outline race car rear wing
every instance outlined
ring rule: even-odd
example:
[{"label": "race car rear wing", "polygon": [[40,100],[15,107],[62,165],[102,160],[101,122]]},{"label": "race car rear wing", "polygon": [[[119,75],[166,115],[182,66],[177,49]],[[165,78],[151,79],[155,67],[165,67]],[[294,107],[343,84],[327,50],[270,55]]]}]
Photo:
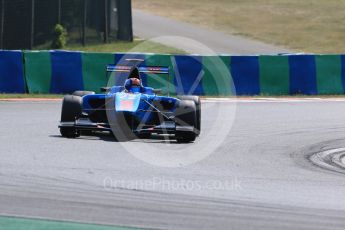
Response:
[{"label": "race car rear wing", "polygon": [[[169,67],[155,66],[145,66],[143,67],[138,67],[138,69],[140,73],[153,74],[165,74],[169,75]],[[132,70],[132,66],[127,66],[110,64],[108,65],[107,66],[107,72],[129,72]]]},{"label": "race car rear wing", "polygon": [[[170,74],[169,67],[163,66],[140,66],[138,67],[137,67],[140,73],[149,74],[166,75],[168,79],[167,80],[167,92],[169,97],[170,95]],[[129,73],[132,71],[133,67],[133,66],[109,64],[106,68],[107,75],[115,72],[116,73]],[[160,93],[164,90],[160,89],[154,89],[154,92],[159,93]]]}]

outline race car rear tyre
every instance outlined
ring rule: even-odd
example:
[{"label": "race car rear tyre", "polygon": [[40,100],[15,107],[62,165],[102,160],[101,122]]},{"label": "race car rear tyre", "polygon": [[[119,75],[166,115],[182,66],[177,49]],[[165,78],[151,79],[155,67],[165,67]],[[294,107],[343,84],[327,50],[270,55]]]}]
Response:
[{"label": "race car rear tyre", "polygon": [[197,115],[196,106],[194,102],[195,101],[187,100],[181,100],[175,111],[175,118],[176,126],[184,127],[190,127],[194,130],[185,131],[187,130],[177,130],[175,134],[175,137],[178,143],[185,143],[192,142],[196,139],[197,135],[196,124],[197,126]]},{"label": "race car rear tyre", "polygon": [[74,91],[72,94],[72,95],[82,97],[86,95],[95,94],[95,92],[93,91]]},{"label": "race car rear tyre", "polygon": [[[76,118],[80,116],[82,112],[82,98],[78,96],[68,95],[66,95],[63,100],[62,104],[61,121],[62,122],[73,122],[77,119]],[[63,137],[74,138],[80,136],[80,132],[75,129],[76,128],[70,127],[60,127],[60,132]]]},{"label": "race car rear tyre", "polygon": [[197,135],[199,135],[201,131],[201,101],[199,96],[189,95],[180,95],[182,96],[177,96],[178,99],[183,100],[190,100],[194,101],[194,102],[196,106],[196,114],[197,124],[196,122]]}]

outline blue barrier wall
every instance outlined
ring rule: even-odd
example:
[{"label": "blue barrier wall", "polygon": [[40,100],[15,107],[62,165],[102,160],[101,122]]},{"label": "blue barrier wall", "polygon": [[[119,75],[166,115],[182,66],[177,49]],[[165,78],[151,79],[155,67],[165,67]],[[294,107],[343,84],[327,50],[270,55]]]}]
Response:
[{"label": "blue barrier wall", "polygon": [[52,67],[51,75],[52,73],[51,82],[51,88],[50,92],[56,94],[65,93],[69,93],[78,90],[84,90],[83,80],[82,67],[81,52],[64,52],[56,51],[51,53],[51,69]]},{"label": "blue barrier wall", "polygon": [[[43,51],[35,52],[27,51],[23,53],[19,51],[0,51],[0,93],[24,93],[27,87],[29,93],[70,93],[76,90],[92,90],[99,92],[99,85],[107,85],[108,80],[105,76],[105,65],[115,63],[126,66],[129,62],[125,59],[142,59],[146,60],[140,65],[161,65],[170,67],[170,77],[155,75],[142,75],[144,85],[161,87],[166,83],[170,82],[168,89],[170,93],[202,95],[285,95],[304,94],[308,95],[345,93],[345,55],[316,55],[252,56],[221,56],[218,62],[214,60],[218,57],[191,55],[157,55],[153,54],[93,53],[58,51]],[[126,74],[119,74],[113,77],[119,81],[115,84],[122,84]],[[225,76],[220,75],[218,68],[219,64],[223,64],[222,72],[226,71]],[[225,85],[224,76],[230,79]],[[227,84],[233,82],[234,87]]]},{"label": "blue barrier wall", "polygon": [[317,94],[316,76],[315,55],[289,55],[290,75],[290,94],[303,94],[312,95]]},{"label": "blue barrier wall", "polygon": [[203,77],[202,58],[201,56],[193,56],[179,55],[175,57],[175,61],[176,65],[175,70],[175,87],[176,93],[181,95],[188,94],[203,95],[202,78]]},{"label": "blue barrier wall", "polygon": [[0,51],[0,93],[25,93],[26,87],[24,80],[23,58],[22,51]]},{"label": "blue barrier wall", "polygon": [[235,56],[231,58],[231,63],[230,65],[231,73],[236,90],[236,95],[256,95],[260,94],[259,71],[259,62],[257,56]]}]

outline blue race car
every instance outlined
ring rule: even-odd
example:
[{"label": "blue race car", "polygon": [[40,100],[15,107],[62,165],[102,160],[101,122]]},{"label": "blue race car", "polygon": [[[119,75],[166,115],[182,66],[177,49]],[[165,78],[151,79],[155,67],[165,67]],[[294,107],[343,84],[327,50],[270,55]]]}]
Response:
[{"label": "blue race car", "polygon": [[70,138],[74,138],[86,133],[89,135],[98,132],[102,132],[106,131],[111,133],[120,141],[130,140],[136,138],[150,138],[152,134],[159,135],[164,135],[170,138],[174,137],[179,142],[186,143],[193,142],[200,133],[201,127],[201,105],[199,96],[181,96],[173,97],[156,95],[161,91],[153,88],[143,86],[141,77],[141,73],[169,75],[169,67],[140,66],[135,64],[133,65],[121,65],[123,66],[111,65],[107,65],[107,74],[115,72],[126,74],[125,81],[123,86],[102,87],[102,94],[96,94],[91,91],[76,91],[71,95],[67,95],[63,98],[61,117],[61,121],[59,126],[61,135]]}]

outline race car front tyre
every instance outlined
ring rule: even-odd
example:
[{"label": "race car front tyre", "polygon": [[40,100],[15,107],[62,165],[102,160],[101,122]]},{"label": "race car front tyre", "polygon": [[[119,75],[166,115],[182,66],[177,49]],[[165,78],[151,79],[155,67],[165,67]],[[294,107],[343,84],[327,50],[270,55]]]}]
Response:
[{"label": "race car front tyre", "polygon": [[[82,98],[78,96],[68,95],[66,95],[63,100],[62,104],[61,121],[62,122],[73,122],[77,119],[76,118],[80,116],[82,112]],[[75,129],[76,128],[70,127],[60,127],[60,132],[63,137],[74,138],[80,136],[80,132]]]},{"label": "race car front tyre", "polygon": [[196,122],[197,135],[199,135],[201,131],[201,101],[199,96],[189,95],[181,95],[176,97],[181,100],[190,100],[194,101],[194,102],[196,106],[196,114],[197,124]]},{"label": "race car front tyre", "polygon": [[195,101],[187,100],[181,100],[175,111],[175,120],[176,126],[184,127],[188,128],[192,128],[192,130],[179,130],[179,128],[178,127],[175,136],[177,142],[181,143],[185,143],[192,142],[196,139],[197,135],[196,124],[197,126],[197,121],[196,106],[194,102]]},{"label": "race car front tyre", "polygon": [[60,134],[64,137],[71,138],[75,138],[80,136],[80,132],[78,131],[74,128],[61,127],[60,130]]},{"label": "race car front tyre", "polygon": [[152,133],[140,133],[135,135],[140,139],[150,139],[152,135],[150,134]]},{"label": "race car front tyre", "polygon": [[71,94],[74,96],[77,96],[82,97],[86,95],[95,94],[95,92],[93,91],[75,91]]}]

